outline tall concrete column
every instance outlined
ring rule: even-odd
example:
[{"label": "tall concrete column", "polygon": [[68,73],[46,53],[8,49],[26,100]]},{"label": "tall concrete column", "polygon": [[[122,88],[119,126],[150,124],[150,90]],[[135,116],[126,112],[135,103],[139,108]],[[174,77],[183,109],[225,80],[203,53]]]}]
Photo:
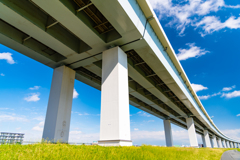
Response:
[{"label": "tall concrete column", "polygon": [[238,148],[240,148],[239,142],[238,144]]},{"label": "tall concrete column", "polygon": [[214,148],[218,148],[216,137],[217,136],[213,135],[213,146]]},{"label": "tall concrete column", "polygon": [[191,148],[192,147],[198,147],[198,144],[197,137],[195,129],[194,122],[192,117],[188,117],[190,118],[186,118],[186,120],[188,131],[190,143]]},{"label": "tall concrete column", "polygon": [[54,69],[51,87],[48,105],[46,116],[42,138],[46,140],[48,140],[52,142],[57,142],[57,141],[61,142],[66,143],[68,142],[69,134],[70,123],[72,104],[73,93],[75,76],[75,71],[65,66],[62,66],[55,69]]},{"label": "tall concrete column", "polygon": [[227,143],[228,148],[231,148],[230,143],[228,140]]},{"label": "tall concrete column", "polygon": [[115,47],[110,49],[103,52],[102,55],[102,75],[101,98],[101,108],[100,131],[100,139],[98,143],[99,145],[108,146],[131,146],[132,144],[130,133],[130,126],[129,103],[129,97],[128,74],[128,66],[127,57],[126,53],[122,51],[120,47]]},{"label": "tall concrete column", "polygon": [[205,147],[207,147],[211,148],[211,144],[209,136],[208,130],[204,130],[204,134],[203,137],[204,135],[205,145],[206,143]]},{"label": "tall concrete column", "polygon": [[218,146],[219,148],[223,148],[221,139],[219,137],[218,139]]},{"label": "tall concrete column", "polygon": [[233,148],[237,148],[235,142],[233,142]]},{"label": "tall concrete column", "polygon": [[229,141],[230,147],[231,148],[233,148],[232,142]]},{"label": "tall concrete column", "polygon": [[211,139],[210,137],[211,147],[212,148],[214,148],[213,141],[212,137]]},{"label": "tall concrete column", "polygon": [[166,120],[162,121],[164,122],[164,128],[165,134],[166,146],[168,147],[172,147],[173,146],[172,133],[170,120]]},{"label": "tall concrete column", "polygon": [[204,147],[206,147],[206,143],[204,137],[204,135],[201,135],[203,146]]},{"label": "tall concrete column", "polygon": [[226,143],[224,139],[222,139],[222,144],[223,148],[227,148],[226,145]]},{"label": "tall concrete column", "polygon": [[227,140],[225,140],[225,148],[229,148],[227,142]]}]

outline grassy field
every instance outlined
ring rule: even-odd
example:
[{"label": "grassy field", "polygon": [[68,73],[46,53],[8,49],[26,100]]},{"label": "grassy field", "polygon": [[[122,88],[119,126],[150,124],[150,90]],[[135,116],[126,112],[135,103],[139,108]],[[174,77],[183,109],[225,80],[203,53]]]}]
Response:
[{"label": "grassy field", "polygon": [[107,147],[78,145],[56,144],[36,144],[32,145],[0,145],[0,160],[12,160],[16,159],[21,160],[29,159],[34,160],[44,159],[48,160],[50,159],[65,160],[69,159],[70,160],[78,159],[85,160],[95,160],[99,159],[118,160],[140,160],[142,159],[151,160],[207,160],[205,159],[214,160],[219,160],[223,152],[230,149],[218,149],[202,148],[198,149],[194,148],[184,148],[170,147],[172,148],[164,147],[147,146],[135,147]]}]

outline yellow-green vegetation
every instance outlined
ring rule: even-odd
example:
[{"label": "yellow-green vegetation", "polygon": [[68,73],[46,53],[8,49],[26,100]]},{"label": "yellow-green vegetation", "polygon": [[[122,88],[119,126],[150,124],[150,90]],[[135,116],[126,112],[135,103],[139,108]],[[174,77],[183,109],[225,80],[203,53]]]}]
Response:
[{"label": "yellow-green vegetation", "polygon": [[53,159],[60,160],[75,160],[73,159],[82,160],[102,160],[106,159],[111,160],[140,160],[144,159],[149,160],[204,160],[219,160],[223,152],[230,149],[221,149],[199,148],[201,149],[193,148],[164,147],[147,146],[135,147],[111,147],[91,146],[79,145],[57,144],[51,144],[43,143],[45,144],[21,145],[0,145],[0,160],[12,160],[16,159],[21,160],[38,160],[42,159],[53,160]]}]

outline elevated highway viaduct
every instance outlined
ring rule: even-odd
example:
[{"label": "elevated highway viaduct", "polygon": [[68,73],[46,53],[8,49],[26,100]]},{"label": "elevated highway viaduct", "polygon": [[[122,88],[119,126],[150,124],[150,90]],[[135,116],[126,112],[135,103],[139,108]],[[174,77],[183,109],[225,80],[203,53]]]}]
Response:
[{"label": "elevated highway viaduct", "polygon": [[201,102],[198,98],[177,58],[173,49],[148,1],[143,0],[40,0],[0,0],[0,43],[13,49],[33,59],[54,69],[43,134],[43,138],[53,141],[68,142],[73,90],[75,78],[101,91],[101,112],[99,145],[112,146],[118,145],[127,146],[132,145],[130,133],[129,103],[130,104],[163,120],[167,147],[173,145],[171,123],[188,130],[190,145],[198,148],[197,134],[201,135],[205,147],[233,148],[239,146],[240,141],[231,138],[223,134],[212,121]]}]

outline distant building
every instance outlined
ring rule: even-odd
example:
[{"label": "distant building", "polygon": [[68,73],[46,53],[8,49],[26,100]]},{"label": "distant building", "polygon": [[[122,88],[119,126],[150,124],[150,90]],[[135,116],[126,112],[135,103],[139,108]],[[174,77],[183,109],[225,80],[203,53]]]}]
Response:
[{"label": "distant building", "polygon": [[0,144],[22,144],[23,138],[24,138],[24,134],[22,133],[12,133],[4,132],[0,132]]}]

